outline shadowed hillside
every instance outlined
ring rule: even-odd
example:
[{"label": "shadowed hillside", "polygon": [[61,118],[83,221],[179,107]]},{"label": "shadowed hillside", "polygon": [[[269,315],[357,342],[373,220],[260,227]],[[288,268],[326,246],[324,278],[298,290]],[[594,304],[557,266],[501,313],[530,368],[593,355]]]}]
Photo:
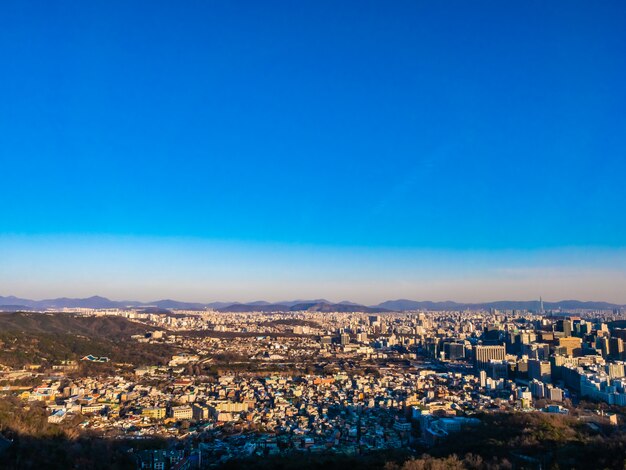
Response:
[{"label": "shadowed hillside", "polygon": [[67,333],[104,338],[113,338],[128,337],[132,335],[146,333],[146,327],[121,317],[100,316],[96,317],[81,317],[67,313],[38,313],[16,312],[0,314],[0,331],[5,332],[44,333]]},{"label": "shadowed hillside", "polygon": [[46,365],[69,359],[75,360],[89,354],[96,356],[107,356],[114,362],[122,362],[136,365],[151,364],[164,364],[177,349],[168,344],[142,344],[130,339],[132,335],[143,334],[149,329],[144,326],[119,317],[79,317],[72,314],[59,313],[51,314],[19,312],[0,314],[0,363],[8,366],[19,367],[30,363]]}]

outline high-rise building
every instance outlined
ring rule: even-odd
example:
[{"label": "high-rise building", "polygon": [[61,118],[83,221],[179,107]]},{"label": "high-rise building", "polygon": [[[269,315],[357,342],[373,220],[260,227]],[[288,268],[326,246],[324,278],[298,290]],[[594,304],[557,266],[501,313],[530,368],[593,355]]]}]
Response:
[{"label": "high-rise building", "polygon": [[551,365],[549,361],[545,361],[534,359],[530,359],[528,362],[528,374],[530,379],[535,379],[547,383],[551,381]]},{"label": "high-rise building", "polygon": [[545,359],[549,358],[550,354],[550,349],[548,344],[544,343],[534,343],[530,344],[522,344],[521,351],[521,355],[527,355],[531,359]]},{"label": "high-rise building", "polygon": [[536,380],[532,380],[529,385],[530,385],[530,390],[532,394],[533,397],[538,398],[544,398],[546,389],[546,387],[544,383],[540,381]]},{"label": "high-rise building", "polygon": [[609,341],[609,356],[614,359],[619,359],[619,360],[623,359],[624,353],[624,342],[621,338],[611,337]]},{"label": "high-rise building", "polygon": [[563,332],[565,337],[568,337],[572,335],[573,325],[573,323],[571,319],[562,319],[564,320],[559,320],[556,325],[557,331],[559,331]]},{"label": "high-rise building", "polygon": [[622,378],[626,376],[625,362],[611,362],[606,365],[606,370],[608,374],[611,379],[618,378]]},{"label": "high-rise building", "polygon": [[563,390],[557,387],[553,387],[549,385],[547,385],[546,390],[546,398],[547,398],[552,401],[555,401],[559,402],[563,401]]},{"label": "high-rise building", "polygon": [[475,367],[479,370],[487,370],[490,360],[504,360],[506,355],[505,346],[501,345],[493,346],[491,345],[487,346],[479,345],[475,346],[474,353]]},{"label": "high-rise building", "polygon": [[599,349],[601,353],[602,357],[606,359],[608,357],[610,348],[609,339],[608,337],[597,337],[596,340],[596,349]]},{"label": "high-rise building", "polygon": [[494,379],[507,379],[508,375],[509,363],[505,360],[489,360],[488,372],[490,377]]},{"label": "high-rise building", "polygon": [[465,348],[463,344],[459,343],[444,343],[443,350],[445,355],[445,359],[449,360],[453,360],[462,359],[465,357]]},{"label": "high-rise building", "polygon": [[580,355],[582,343],[582,339],[577,337],[562,337],[558,338],[559,346],[558,346],[562,353],[569,356],[576,356]]},{"label": "high-rise building", "polygon": [[193,419],[196,420],[208,420],[210,417],[210,410],[208,406],[201,404],[194,404],[192,408],[193,412]]}]

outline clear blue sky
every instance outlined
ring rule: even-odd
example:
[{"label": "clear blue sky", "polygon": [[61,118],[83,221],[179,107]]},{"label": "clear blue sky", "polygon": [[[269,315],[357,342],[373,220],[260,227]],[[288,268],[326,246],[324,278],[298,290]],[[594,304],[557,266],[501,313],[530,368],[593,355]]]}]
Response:
[{"label": "clear blue sky", "polygon": [[[155,241],[161,247],[153,256],[164,259],[196,242],[227,247],[233,255],[233,277],[247,272],[269,253],[302,260],[303,278],[293,295],[315,287],[319,272],[298,247],[323,251],[332,269],[362,253],[378,259],[369,279],[392,278],[399,258],[414,259],[424,270],[433,265],[432,252],[457,259],[455,266],[465,269],[470,258],[485,266],[506,258],[518,266],[529,257],[558,252],[558,264],[586,268],[594,250],[608,260],[626,248],[626,3],[622,1],[365,2],[233,2],[49,2],[7,1],[0,4],[0,159],[2,175],[0,210],[0,253],[9,253],[24,278],[42,267],[31,255],[54,239],[55,268],[69,269],[64,256],[78,246],[89,247],[79,265],[86,267],[100,240],[106,238],[110,250],[130,250],[128,242]],[[46,280],[18,283],[6,263],[0,279],[9,290],[44,295]],[[262,281],[284,279],[271,267],[241,288],[242,297],[263,297]],[[60,295],[92,292],[115,297],[126,293],[113,286],[107,293],[76,278]],[[114,267],[128,273],[144,262],[121,254]],[[617,275],[626,285],[626,266],[607,266],[602,279]],[[195,298],[220,297],[223,291],[202,291],[176,291]],[[179,264],[186,273],[204,266],[201,256]],[[589,292],[617,300],[625,290]],[[408,288],[401,292],[427,298],[430,292]],[[478,297],[503,297],[486,286]],[[459,298],[453,288],[439,297]],[[145,272],[133,279],[138,287]],[[170,285],[188,281],[179,276]],[[104,258],[97,270],[108,269]]]}]

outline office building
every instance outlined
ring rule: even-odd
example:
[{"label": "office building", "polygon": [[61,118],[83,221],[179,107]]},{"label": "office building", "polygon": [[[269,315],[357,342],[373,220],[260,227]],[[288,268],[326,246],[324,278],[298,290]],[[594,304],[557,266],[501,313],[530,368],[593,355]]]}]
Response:
[{"label": "office building", "polygon": [[486,370],[491,360],[504,360],[506,355],[505,346],[486,346],[480,345],[475,347],[474,351],[475,361],[475,367],[479,370]]}]

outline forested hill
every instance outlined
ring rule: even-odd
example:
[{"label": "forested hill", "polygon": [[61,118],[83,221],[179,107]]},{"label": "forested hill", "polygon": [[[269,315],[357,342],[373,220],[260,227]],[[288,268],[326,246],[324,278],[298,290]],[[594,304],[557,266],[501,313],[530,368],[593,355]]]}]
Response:
[{"label": "forested hill", "polygon": [[0,313],[0,364],[11,367],[19,367],[29,364],[51,365],[63,360],[77,360],[87,355],[106,356],[113,362],[126,363],[136,365],[167,364],[172,355],[180,349],[164,343],[155,344],[139,343],[131,339],[132,335],[143,334],[151,329],[147,326],[132,322],[122,317],[82,317],[66,313],[18,313]]},{"label": "forested hill", "polygon": [[121,317],[103,316],[97,316],[83,317],[68,313],[40,313],[17,312],[13,313],[0,313],[0,332],[42,333],[61,333],[100,338],[118,339],[122,337],[126,338],[136,334],[144,334],[147,330],[146,326],[133,322]]}]

